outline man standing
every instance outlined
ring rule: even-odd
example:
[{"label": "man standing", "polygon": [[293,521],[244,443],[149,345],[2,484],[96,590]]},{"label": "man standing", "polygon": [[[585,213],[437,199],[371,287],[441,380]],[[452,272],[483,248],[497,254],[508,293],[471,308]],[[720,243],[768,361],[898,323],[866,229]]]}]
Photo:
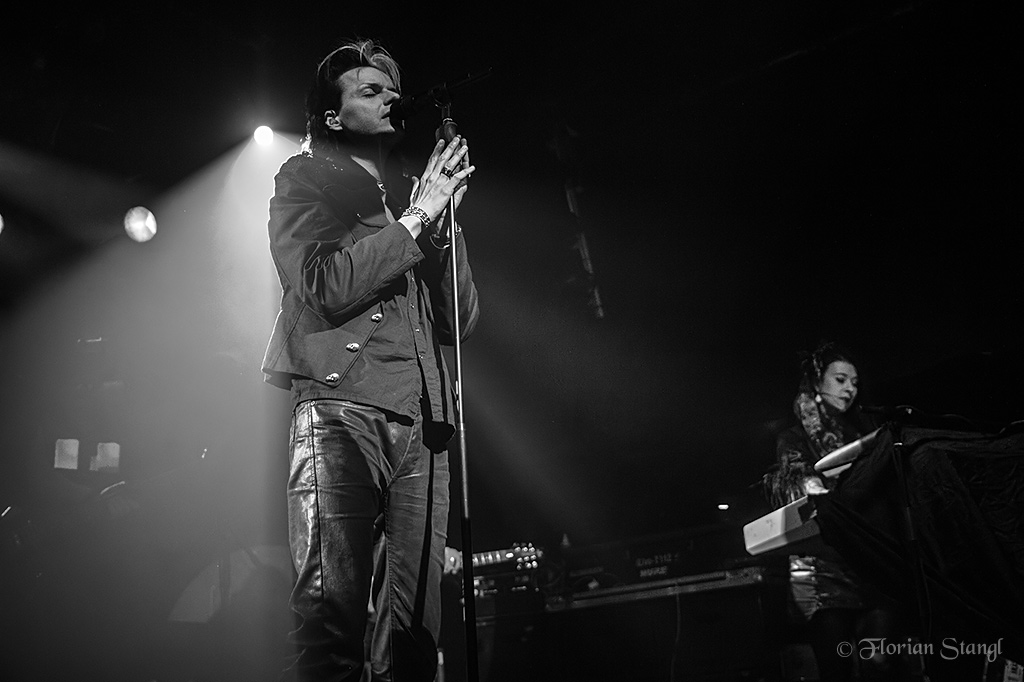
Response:
[{"label": "man standing", "polygon": [[378,614],[372,637],[372,671],[374,680],[430,680],[434,678],[449,494],[446,444],[454,433],[453,394],[441,346],[455,342],[449,258],[458,258],[460,338],[472,332],[480,311],[460,229],[452,245],[441,227],[450,199],[461,203],[471,172],[466,140],[438,141],[420,176],[406,180],[388,158],[402,128],[391,108],[399,103],[399,66],[377,42],[365,40],[345,43],[322,60],[306,103],[307,141],[303,152],[285,161],[276,177],[269,224],[271,250],[282,287],[282,302],[263,365],[266,381],[291,391],[290,472],[287,491],[290,543],[297,579],[290,602],[300,621],[292,636],[299,649],[294,668],[300,680],[358,680],[362,674],[368,599]]}]

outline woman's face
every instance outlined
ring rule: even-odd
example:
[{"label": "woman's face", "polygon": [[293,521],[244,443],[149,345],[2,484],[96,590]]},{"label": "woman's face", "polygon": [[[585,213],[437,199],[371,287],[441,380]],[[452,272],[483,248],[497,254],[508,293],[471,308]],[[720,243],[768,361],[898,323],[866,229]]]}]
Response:
[{"label": "woman's face", "polygon": [[819,393],[824,401],[831,405],[840,412],[846,412],[852,405],[856,398],[858,390],[858,377],[856,369],[851,363],[840,360],[832,362],[826,369],[821,381],[817,387]]}]

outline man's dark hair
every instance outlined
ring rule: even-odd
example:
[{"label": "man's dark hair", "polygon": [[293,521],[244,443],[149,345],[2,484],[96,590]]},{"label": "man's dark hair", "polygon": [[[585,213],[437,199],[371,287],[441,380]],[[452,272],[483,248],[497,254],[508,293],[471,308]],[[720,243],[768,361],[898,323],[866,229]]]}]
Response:
[{"label": "man's dark hair", "polygon": [[360,67],[375,67],[391,78],[396,90],[400,92],[400,71],[397,63],[380,43],[372,39],[353,39],[343,43],[324,58],[317,69],[314,83],[307,94],[305,110],[306,124],[306,141],[311,147],[326,143],[335,144],[341,141],[336,132],[327,127],[323,113],[328,110],[339,110],[341,99],[340,77],[349,70]]}]

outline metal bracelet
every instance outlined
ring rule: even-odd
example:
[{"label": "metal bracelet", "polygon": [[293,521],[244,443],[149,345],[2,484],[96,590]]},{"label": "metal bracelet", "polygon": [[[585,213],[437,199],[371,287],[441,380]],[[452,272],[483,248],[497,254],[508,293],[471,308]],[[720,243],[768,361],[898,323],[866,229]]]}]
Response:
[{"label": "metal bracelet", "polygon": [[416,218],[420,221],[424,229],[428,227],[431,223],[429,216],[424,210],[416,206],[410,206],[402,212],[402,217],[409,216]]}]

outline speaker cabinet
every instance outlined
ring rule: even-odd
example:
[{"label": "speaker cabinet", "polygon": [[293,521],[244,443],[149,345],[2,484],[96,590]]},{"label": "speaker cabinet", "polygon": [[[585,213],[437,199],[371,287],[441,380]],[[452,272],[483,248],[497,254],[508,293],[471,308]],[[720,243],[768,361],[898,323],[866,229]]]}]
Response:
[{"label": "speaker cabinet", "polygon": [[[770,577],[762,568],[749,568],[614,589],[600,589],[561,600],[548,600],[546,608],[533,613],[496,614],[478,619],[477,630],[480,678],[483,682],[506,682],[528,680],[543,682],[721,682],[752,681],[777,682],[783,679],[780,653],[786,638],[785,579]],[[464,659],[446,654],[446,682],[464,680]]]},{"label": "speaker cabinet", "polygon": [[724,579],[689,583],[684,580],[587,600],[578,599],[562,610],[545,614],[543,629],[538,639],[549,680],[613,680],[693,682],[733,682],[737,680],[781,680],[779,653],[785,630],[785,582],[768,581],[757,569],[747,569]]}]

